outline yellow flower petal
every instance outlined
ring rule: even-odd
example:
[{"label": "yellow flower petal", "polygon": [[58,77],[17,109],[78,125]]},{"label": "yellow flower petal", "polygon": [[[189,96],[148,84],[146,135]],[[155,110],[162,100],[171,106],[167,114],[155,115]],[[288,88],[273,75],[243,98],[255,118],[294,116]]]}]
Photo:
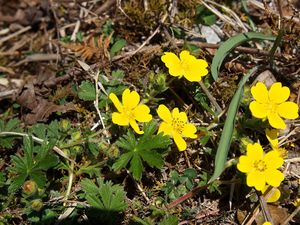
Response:
[{"label": "yellow flower petal", "polygon": [[133,111],[135,119],[140,122],[148,122],[152,119],[152,115],[148,113],[150,112],[150,111],[149,107],[144,104],[140,104],[142,105],[138,105]]},{"label": "yellow flower petal", "polygon": [[195,63],[196,68],[199,68],[199,72],[200,76],[204,76],[208,74],[208,70],[206,69],[208,66],[208,65],[207,61],[206,61],[202,59],[197,59]]},{"label": "yellow flower petal", "polygon": [[264,160],[266,164],[268,169],[274,169],[274,170],[282,166],[284,162],[283,158],[279,156],[278,152],[273,150],[271,151],[270,151],[265,155]]},{"label": "yellow flower petal", "polygon": [[129,122],[131,127],[132,127],[137,134],[143,134],[144,132],[140,130],[139,126],[138,125],[135,120],[130,120]]},{"label": "yellow flower petal", "polygon": [[171,123],[172,121],[172,116],[170,111],[165,105],[161,104],[161,106],[160,104],[157,110],[158,116],[164,121],[168,123]]},{"label": "yellow flower petal", "polygon": [[183,130],[182,135],[184,135],[186,137],[193,138],[193,139],[197,138],[197,135],[195,134],[197,130],[195,126],[192,124],[185,124]]},{"label": "yellow flower petal", "polygon": [[265,188],[266,180],[265,174],[262,172],[256,171],[252,171],[254,172],[250,172],[247,176],[247,185],[250,187],[255,187],[256,190],[260,191],[264,189]]},{"label": "yellow flower petal", "polygon": [[[256,85],[251,88],[251,93],[255,100],[260,103],[268,103],[269,99],[267,87],[262,82],[258,82]],[[256,118],[260,118],[262,117],[258,117]]]},{"label": "yellow flower petal", "polygon": [[109,98],[113,103],[116,108],[119,112],[122,112],[122,107],[123,109],[122,105],[117,97],[114,93],[110,93],[109,96]]},{"label": "yellow flower petal", "polygon": [[259,160],[263,159],[264,153],[262,147],[259,143],[256,143],[252,144],[248,144],[247,147],[247,156],[253,160],[253,161],[258,160]]},{"label": "yellow flower petal", "polygon": [[123,92],[122,97],[122,102],[125,108],[126,107],[129,111],[129,109],[133,109],[134,108],[138,105],[140,101],[140,97],[138,93],[135,91],[130,92],[130,91],[131,90],[127,89]]},{"label": "yellow flower petal", "polygon": [[239,163],[237,165],[238,170],[244,173],[247,173],[253,170],[254,169],[253,165],[253,161],[250,157],[246,156],[245,157],[244,155],[239,158]]},{"label": "yellow flower petal", "polygon": [[185,141],[181,136],[180,134],[176,133],[175,132],[173,136],[176,146],[177,144],[177,146],[179,150],[179,151],[183,151],[186,150],[187,146],[186,142]]},{"label": "yellow flower petal", "polygon": [[278,129],[285,129],[286,125],[282,118],[276,113],[269,113],[267,116],[269,122],[272,127]]},{"label": "yellow flower petal", "polygon": [[202,78],[200,74],[196,69],[197,68],[190,67],[192,68],[186,69],[184,71],[184,76],[188,81],[193,82],[197,82],[201,81]]},{"label": "yellow flower petal", "polygon": [[121,113],[114,112],[112,115],[112,122],[115,124],[122,126],[128,126],[129,124],[129,120],[127,116],[125,114]]},{"label": "yellow flower petal", "polygon": [[290,91],[288,87],[282,87],[282,84],[279,82],[275,82],[271,87],[269,91],[269,99],[274,103],[282,103],[286,101],[289,97],[290,95]]},{"label": "yellow flower petal", "polygon": [[172,118],[178,118],[179,116],[179,109],[178,108],[174,108],[172,111]]},{"label": "yellow flower petal", "polygon": [[284,176],[283,173],[278,170],[270,169],[265,171],[266,181],[268,184],[274,187],[278,187],[283,180],[284,180]]},{"label": "yellow flower petal", "polygon": [[161,59],[165,64],[166,66],[169,70],[170,75],[175,76],[179,76],[183,75],[183,71],[182,71],[180,59],[173,53],[169,52],[165,52]]},{"label": "yellow flower petal", "polygon": [[277,129],[266,129],[266,136],[272,147],[273,148],[278,147],[278,133],[279,133]]},{"label": "yellow flower petal", "polygon": [[186,50],[183,50],[180,54],[180,59],[181,61],[185,61],[190,62],[191,60],[195,60],[196,58],[192,55],[190,55],[190,52]]},{"label": "yellow flower petal", "polygon": [[159,133],[163,132],[165,136],[166,135],[171,135],[169,136],[173,137],[173,127],[169,124],[165,122],[162,122],[159,127],[158,132]]},{"label": "yellow flower petal", "polygon": [[299,117],[298,112],[298,105],[296,103],[292,102],[286,102],[282,103],[278,106],[277,111],[280,116],[289,119],[295,119]]},{"label": "yellow flower petal", "polygon": [[[276,187],[272,195],[267,199],[265,200],[269,203],[271,203],[275,202],[280,198],[281,194],[280,190],[277,188]],[[267,190],[269,186],[266,185],[264,189],[262,191],[263,195],[264,194],[266,190]]]},{"label": "yellow flower petal", "polygon": [[186,113],[185,112],[181,112],[178,114],[178,118],[181,122],[186,123],[187,123],[188,119]]},{"label": "yellow flower petal", "polygon": [[254,117],[262,119],[266,117],[268,113],[267,109],[265,104],[262,104],[256,101],[252,101],[249,106],[251,112]]}]

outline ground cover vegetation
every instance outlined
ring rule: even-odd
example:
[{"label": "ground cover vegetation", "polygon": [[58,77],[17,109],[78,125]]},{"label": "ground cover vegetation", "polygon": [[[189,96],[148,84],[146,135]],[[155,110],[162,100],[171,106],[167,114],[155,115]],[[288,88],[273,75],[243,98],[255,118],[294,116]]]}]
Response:
[{"label": "ground cover vegetation", "polygon": [[222,224],[300,224],[300,132],[299,113],[300,91],[300,36],[299,1],[265,0],[216,1],[206,0],[177,1],[173,0],[60,0],[0,0],[0,224],[129,224],[133,225]]}]

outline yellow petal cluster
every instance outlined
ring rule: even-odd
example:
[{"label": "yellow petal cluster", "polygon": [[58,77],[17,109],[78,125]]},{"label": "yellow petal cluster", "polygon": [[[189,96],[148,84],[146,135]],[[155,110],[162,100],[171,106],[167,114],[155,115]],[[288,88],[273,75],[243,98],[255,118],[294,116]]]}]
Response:
[{"label": "yellow petal cluster", "polygon": [[298,113],[298,105],[293,102],[287,101],[290,95],[290,91],[288,87],[282,86],[281,82],[277,82],[272,85],[268,91],[267,87],[262,82],[258,82],[256,85],[251,88],[252,95],[255,100],[251,102],[249,107],[251,111],[253,116],[260,119],[267,119],[272,127],[278,129],[285,129],[286,125],[282,118],[289,119],[295,119],[299,116]]},{"label": "yellow petal cluster", "polygon": [[135,132],[139,134],[143,134],[144,132],[140,130],[139,125],[138,127],[137,121],[140,122],[148,122],[152,119],[152,115],[148,113],[150,112],[150,111],[149,107],[144,104],[140,104],[140,98],[139,94],[135,91],[130,91],[129,89],[125,89],[122,95],[122,104],[119,100],[115,94],[113,93],[110,94],[109,97],[118,111],[119,112],[114,112],[112,115],[112,122],[120,126],[129,126],[129,125],[133,128]]},{"label": "yellow petal cluster", "polygon": [[171,114],[170,110],[164,105],[162,104],[158,107],[157,111],[158,115],[163,121],[161,123],[159,127],[158,133],[163,132],[165,136],[166,135],[167,135],[171,136],[174,140],[180,152],[186,150],[187,146],[187,145],[183,137],[188,137],[193,139],[197,138],[197,135],[195,134],[197,130],[195,126],[189,123],[188,124],[188,119],[186,113],[184,112],[179,112],[179,108],[174,108]]},{"label": "yellow petal cluster", "polygon": [[276,152],[272,151],[265,154],[262,147],[258,142],[253,144],[247,144],[247,150],[246,155],[241,156],[237,165],[238,170],[244,173],[246,173],[247,177],[247,184],[249,187],[253,187],[257,190],[260,191],[264,190],[266,184],[270,185],[274,187],[278,187],[283,180],[284,176],[282,172],[277,169],[283,165],[283,158],[279,156]]},{"label": "yellow petal cluster", "polygon": [[189,51],[184,50],[180,53],[179,58],[173,53],[169,52],[164,52],[164,54],[161,58],[161,59],[169,70],[170,75],[181,78],[183,75],[188,81],[192,82],[196,82],[201,81],[202,77],[208,74],[208,69],[207,71],[208,64],[205,60],[201,59],[198,59],[192,55],[191,55]]}]

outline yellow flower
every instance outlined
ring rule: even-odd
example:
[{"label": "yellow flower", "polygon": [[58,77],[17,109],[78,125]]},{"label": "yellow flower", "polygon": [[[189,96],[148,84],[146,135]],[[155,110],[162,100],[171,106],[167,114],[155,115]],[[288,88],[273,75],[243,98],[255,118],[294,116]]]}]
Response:
[{"label": "yellow flower", "polygon": [[276,187],[278,187],[284,178],[284,174],[277,169],[283,165],[283,158],[279,156],[276,152],[272,151],[265,154],[262,147],[258,142],[253,144],[247,144],[247,153],[239,158],[239,162],[237,165],[238,170],[242,172],[247,174],[247,185],[250,187],[255,187],[256,190],[261,191],[265,188],[266,184]]},{"label": "yellow flower", "polygon": [[184,151],[187,147],[187,145],[183,137],[188,137],[193,139],[197,138],[197,135],[195,134],[197,130],[195,126],[189,123],[188,124],[188,119],[186,113],[184,112],[179,112],[178,108],[174,108],[171,114],[170,110],[164,105],[162,104],[158,106],[157,112],[159,116],[163,121],[160,125],[159,128],[158,133],[163,132],[165,136],[166,135],[170,136],[174,139],[175,143],[180,151]]},{"label": "yellow flower", "polygon": [[297,198],[292,204],[296,207],[300,206],[300,198]]},{"label": "yellow flower", "polygon": [[279,147],[278,136],[279,133],[278,130],[274,129],[266,129],[266,136],[273,150],[271,151],[274,151],[278,153],[280,157],[285,158],[287,155],[287,150]]},{"label": "yellow flower", "polygon": [[262,224],[263,225],[272,225],[272,223],[268,221],[267,221]]},{"label": "yellow flower", "polygon": [[268,92],[266,85],[259,81],[256,85],[251,88],[251,92],[255,100],[251,102],[249,106],[253,116],[260,119],[267,119],[272,127],[279,129],[285,129],[286,125],[282,118],[291,119],[295,119],[299,116],[298,113],[298,104],[286,100],[289,98],[290,92],[289,88],[284,86],[283,88],[281,82],[274,83]]},{"label": "yellow flower", "polygon": [[113,103],[118,111],[119,112],[114,112],[112,115],[112,122],[115,124],[122,126],[129,126],[129,125],[133,128],[135,132],[139,134],[143,134],[144,132],[140,130],[140,129],[136,121],[141,122],[148,122],[152,119],[152,115],[148,113],[150,112],[150,111],[149,107],[144,104],[139,104],[140,100],[140,98],[139,94],[135,91],[130,92],[130,89],[125,89],[122,95],[122,104],[114,93],[112,93],[108,96]]},{"label": "yellow flower", "polygon": [[170,75],[181,78],[183,76],[189,81],[193,82],[194,81],[201,81],[202,77],[208,74],[208,69],[207,71],[208,64],[205,60],[201,59],[198,59],[189,53],[189,52],[185,50],[180,53],[180,58],[179,58],[173,53],[169,52],[165,52],[161,59],[169,70]]},{"label": "yellow flower", "polygon": [[[276,187],[272,195],[267,199],[265,200],[269,203],[271,203],[275,202],[280,198],[281,194],[280,190],[277,188]],[[269,186],[267,184],[264,189],[260,192],[262,192],[262,194],[264,194],[266,190],[267,190]]]}]

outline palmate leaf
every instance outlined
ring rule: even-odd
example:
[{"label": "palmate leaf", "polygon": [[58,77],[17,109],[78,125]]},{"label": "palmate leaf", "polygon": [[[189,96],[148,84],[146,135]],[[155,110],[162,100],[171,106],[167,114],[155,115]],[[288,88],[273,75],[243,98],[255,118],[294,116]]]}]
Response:
[{"label": "palmate leaf", "polygon": [[163,134],[155,134],[157,129],[157,122],[152,121],[144,125],[144,134],[137,138],[135,137],[134,133],[130,130],[122,137],[116,142],[119,148],[126,150],[113,165],[112,167],[116,172],[122,168],[126,168],[129,163],[130,165],[129,170],[132,174],[135,179],[140,180],[142,176],[142,172],[144,171],[144,167],[143,163],[147,164],[151,167],[155,167],[159,169],[164,165],[164,161],[161,154],[160,154],[154,150],[159,149],[165,149],[171,144],[171,140],[169,136],[163,136]]},{"label": "palmate leaf", "polygon": [[81,182],[81,186],[86,195],[86,198],[89,204],[93,207],[102,210],[116,212],[123,211],[127,206],[125,202],[126,193],[124,192],[123,188],[119,185],[113,185],[112,182],[105,182],[101,179],[98,180],[98,186],[88,179],[83,179]]},{"label": "palmate leaf", "polygon": [[46,184],[46,178],[45,171],[50,168],[55,166],[58,164],[59,160],[57,156],[49,153],[49,151],[53,146],[53,144],[48,144],[44,143],[40,146],[34,146],[33,141],[31,137],[24,137],[23,144],[24,156],[15,155],[11,157],[12,166],[8,169],[12,174],[16,174],[16,176],[9,179],[12,181],[9,191],[11,193],[17,190],[24,182],[28,177],[37,183],[37,185],[41,188]]}]

